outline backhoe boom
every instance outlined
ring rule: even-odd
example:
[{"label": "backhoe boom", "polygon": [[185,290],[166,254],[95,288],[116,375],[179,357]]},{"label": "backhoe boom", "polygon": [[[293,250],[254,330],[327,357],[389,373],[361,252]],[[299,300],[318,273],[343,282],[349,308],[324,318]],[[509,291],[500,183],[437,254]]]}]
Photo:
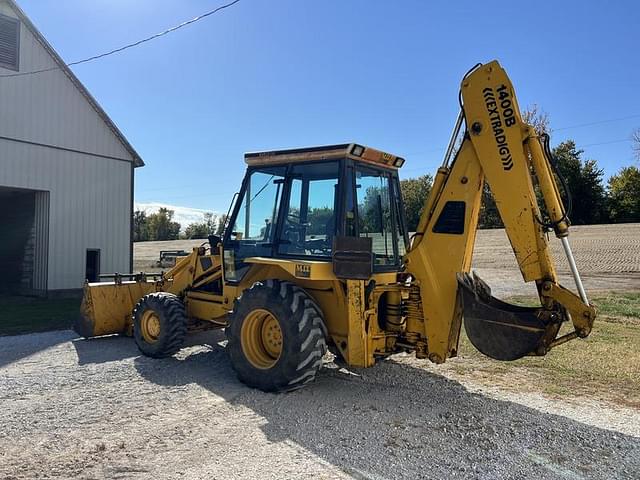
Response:
[{"label": "backhoe boom", "polygon": [[[548,349],[565,340],[556,339],[561,323],[571,319],[575,328],[570,337],[584,337],[589,335],[596,311],[588,302],[567,240],[569,224],[541,137],[531,126],[523,122],[511,82],[497,61],[478,67],[465,77],[461,85],[462,113],[466,126],[462,143],[453,161],[449,162],[452,149],[448,149],[445,161],[437,173],[406,260],[407,269],[420,289],[424,320],[421,325],[408,325],[407,330],[423,328],[430,360],[438,363],[456,354],[462,316],[470,339],[481,352],[498,359],[511,360],[529,354],[545,354]],[[535,282],[540,298],[541,308],[528,308],[511,306],[491,297],[489,288],[478,278],[469,275],[480,210],[484,181],[489,183],[498,210],[525,282]],[[580,297],[559,285],[549,248],[547,226],[552,227],[567,253]],[[534,186],[538,185],[550,223],[543,224]],[[455,143],[462,123],[459,119],[450,146]]]}]

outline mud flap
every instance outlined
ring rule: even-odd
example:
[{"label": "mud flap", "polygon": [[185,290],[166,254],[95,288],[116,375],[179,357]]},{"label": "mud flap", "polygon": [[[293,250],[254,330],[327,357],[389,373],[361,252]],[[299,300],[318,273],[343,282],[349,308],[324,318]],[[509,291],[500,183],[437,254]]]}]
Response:
[{"label": "mud flap", "polygon": [[463,314],[466,333],[472,344],[482,353],[494,359],[506,361],[516,360],[528,354],[545,354],[549,343],[554,338],[559,326],[553,313],[539,307],[524,307],[510,304],[493,297],[489,286],[475,274],[458,274],[459,293],[462,297]]}]

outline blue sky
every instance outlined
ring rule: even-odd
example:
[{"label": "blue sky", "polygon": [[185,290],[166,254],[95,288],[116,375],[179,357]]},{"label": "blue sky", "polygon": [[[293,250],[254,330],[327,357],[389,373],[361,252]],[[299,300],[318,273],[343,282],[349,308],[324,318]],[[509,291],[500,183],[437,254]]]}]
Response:
[{"label": "blue sky", "polygon": [[[224,212],[244,173],[243,152],[354,141],[402,155],[408,160],[400,175],[404,178],[434,172],[439,164],[457,113],[457,92],[461,77],[474,63],[498,59],[512,78],[522,107],[536,103],[551,116],[552,145],[571,137],[584,148],[586,157],[597,159],[607,176],[634,162],[629,138],[633,129],[640,126],[640,1],[541,1],[530,3],[499,1],[283,0],[242,0],[239,4],[173,34],[102,60],[73,68],[148,164],[136,172],[136,202],[155,201]],[[17,0],[65,61],[74,61],[148,36],[225,3],[211,0]],[[634,117],[580,128],[575,126],[623,117]]]}]

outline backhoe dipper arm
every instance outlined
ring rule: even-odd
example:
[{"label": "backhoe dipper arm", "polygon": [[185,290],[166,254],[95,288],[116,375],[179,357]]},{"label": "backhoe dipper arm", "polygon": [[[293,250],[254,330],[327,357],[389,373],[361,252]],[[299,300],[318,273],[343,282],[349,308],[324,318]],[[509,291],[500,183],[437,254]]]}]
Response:
[{"label": "backhoe dipper arm", "polygon": [[[410,249],[405,258],[407,269],[420,293],[422,317],[408,316],[406,334],[416,342],[416,351],[426,353],[432,361],[439,363],[456,354],[462,317],[470,340],[481,352],[500,360],[512,360],[528,354],[544,355],[551,348],[575,337],[585,337],[590,333],[596,311],[588,302],[567,240],[569,225],[541,138],[529,124],[523,123],[511,81],[496,61],[477,67],[464,78],[461,87],[462,110],[444,162],[437,172]],[[525,283],[535,280],[542,307],[531,308],[509,305],[491,296],[489,287],[476,276],[469,275],[485,179],[489,184]],[[559,285],[534,188],[534,179],[540,191],[555,234],[562,241],[580,297]],[[464,139],[451,163],[450,159],[463,119],[467,125]],[[561,322],[573,321],[574,331],[557,339]]]}]

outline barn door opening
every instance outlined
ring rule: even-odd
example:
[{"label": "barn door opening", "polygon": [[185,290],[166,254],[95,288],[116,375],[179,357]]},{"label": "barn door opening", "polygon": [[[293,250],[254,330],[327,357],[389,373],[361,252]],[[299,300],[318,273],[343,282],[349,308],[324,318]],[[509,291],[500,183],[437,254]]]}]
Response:
[{"label": "barn door opening", "polygon": [[49,206],[49,192],[5,187],[0,187],[0,294],[19,295],[42,295],[46,293],[47,285]]},{"label": "barn door opening", "polygon": [[100,270],[100,249],[87,249],[86,254],[86,271],[85,278],[90,282],[96,282],[99,280]]}]

